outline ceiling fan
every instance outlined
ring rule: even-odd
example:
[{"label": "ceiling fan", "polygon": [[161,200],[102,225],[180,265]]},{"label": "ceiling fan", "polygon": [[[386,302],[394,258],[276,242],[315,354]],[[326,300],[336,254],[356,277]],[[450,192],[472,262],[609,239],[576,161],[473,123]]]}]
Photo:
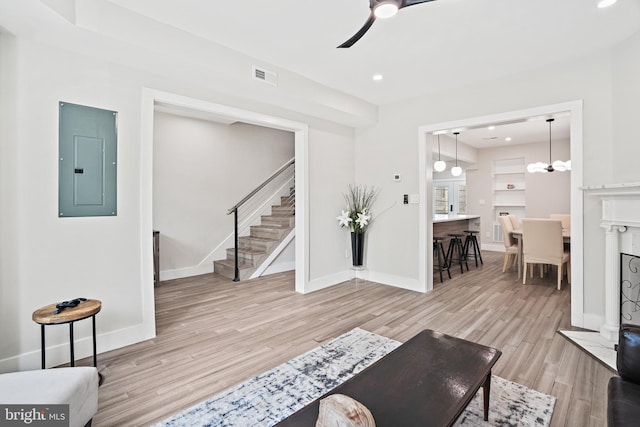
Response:
[{"label": "ceiling fan", "polygon": [[337,48],[349,48],[359,40],[370,28],[373,24],[376,18],[387,18],[393,16],[402,8],[432,1],[435,0],[369,0],[371,12],[369,18],[358,32],[348,40],[339,46]]}]

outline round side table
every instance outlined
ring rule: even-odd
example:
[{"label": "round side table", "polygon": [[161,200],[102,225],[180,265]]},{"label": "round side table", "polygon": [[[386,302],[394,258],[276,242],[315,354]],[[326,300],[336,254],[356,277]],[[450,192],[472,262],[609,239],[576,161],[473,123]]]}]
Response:
[{"label": "round side table", "polygon": [[32,317],[33,321],[41,325],[41,353],[42,369],[46,369],[45,344],[45,326],[50,325],[69,324],[70,352],[70,366],[75,366],[73,324],[77,321],[86,319],[92,317],[93,345],[93,364],[97,369],[96,342],[96,329],[95,316],[101,309],[101,301],[90,299],[81,302],[75,307],[66,308],[57,314],[53,314],[57,308],[55,303],[45,306],[33,312]]}]

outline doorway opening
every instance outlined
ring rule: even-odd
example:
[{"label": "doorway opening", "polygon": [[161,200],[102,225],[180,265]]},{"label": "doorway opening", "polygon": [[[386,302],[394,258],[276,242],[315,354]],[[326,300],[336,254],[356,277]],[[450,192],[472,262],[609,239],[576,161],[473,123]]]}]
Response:
[{"label": "doorway opening", "polygon": [[155,320],[153,254],[152,236],[153,226],[153,143],[154,111],[157,104],[169,105],[181,108],[200,111],[209,115],[214,115],[223,120],[237,121],[253,125],[292,132],[294,136],[295,164],[295,191],[298,197],[295,208],[295,291],[302,293],[308,292],[309,284],[309,218],[308,183],[309,179],[308,162],[308,125],[273,116],[153,89],[143,88],[142,105],[141,166],[140,175],[141,231],[140,242],[149,242],[149,244],[141,244],[141,258],[143,262],[142,275],[143,313],[144,335],[148,338],[155,336]]},{"label": "doorway opening", "polygon": [[570,156],[572,164],[570,191],[570,202],[572,242],[572,257],[571,310],[572,326],[583,327],[583,283],[583,195],[580,189],[583,180],[582,163],[583,118],[582,101],[573,101],[568,103],[557,104],[441,123],[436,123],[420,126],[419,131],[419,191],[421,199],[425,201],[419,208],[419,282],[421,289],[426,292],[433,289],[433,278],[431,272],[433,268],[433,251],[431,240],[433,233],[433,200],[430,196],[433,192],[433,146],[437,147],[437,138],[433,133],[438,133],[443,129],[465,129],[491,125],[497,123],[506,123],[525,120],[529,118],[549,116],[560,114],[570,114]]},{"label": "doorway opening", "polygon": [[[242,280],[295,269],[294,209],[295,205],[294,176],[294,133],[237,121],[223,120],[196,110],[180,108],[156,103],[154,116],[153,183],[153,227],[158,231],[161,249],[159,261],[161,280],[170,280],[215,272],[228,278]],[[238,235],[238,267],[236,270],[235,241],[236,219]]]}]

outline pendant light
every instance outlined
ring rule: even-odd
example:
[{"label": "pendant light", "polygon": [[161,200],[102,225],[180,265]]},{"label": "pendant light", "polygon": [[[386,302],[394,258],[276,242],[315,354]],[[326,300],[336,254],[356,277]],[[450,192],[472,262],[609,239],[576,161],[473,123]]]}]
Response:
[{"label": "pendant light", "polygon": [[441,160],[440,141],[440,134],[437,135],[438,139],[438,160],[435,162],[433,167],[435,171],[439,172],[443,172],[446,168],[446,164],[445,162]]},{"label": "pendant light", "polygon": [[549,124],[549,163],[538,162],[532,163],[527,166],[527,171],[530,173],[534,173],[539,172],[544,173],[558,171],[562,172],[563,171],[571,170],[571,162],[570,160],[566,162],[559,160],[552,162],[551,141],[551,124],[555,119],[551,118],[546,120]]},{"label": "pendant light", "polygon": [[455,153],[456,151],[455,164],[456,164],[451,170],[451,174],[456,177],[461,175],[462,171],[461,167],[459,167],[457,163],[458,159],[457,155],[458,153],[458,138],[459,132],[453,132],[456,137],[456,146]]}]

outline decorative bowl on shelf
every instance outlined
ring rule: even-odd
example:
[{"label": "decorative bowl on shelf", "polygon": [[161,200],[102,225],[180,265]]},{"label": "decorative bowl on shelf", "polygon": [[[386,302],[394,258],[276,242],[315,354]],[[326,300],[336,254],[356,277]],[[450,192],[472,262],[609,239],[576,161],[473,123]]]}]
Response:
[{"label": "decorative bowl on shelf", "polygon": [[507,190],[508,188],[510,190],[515,189],[515,185],[513,184],[507,184]]}]

